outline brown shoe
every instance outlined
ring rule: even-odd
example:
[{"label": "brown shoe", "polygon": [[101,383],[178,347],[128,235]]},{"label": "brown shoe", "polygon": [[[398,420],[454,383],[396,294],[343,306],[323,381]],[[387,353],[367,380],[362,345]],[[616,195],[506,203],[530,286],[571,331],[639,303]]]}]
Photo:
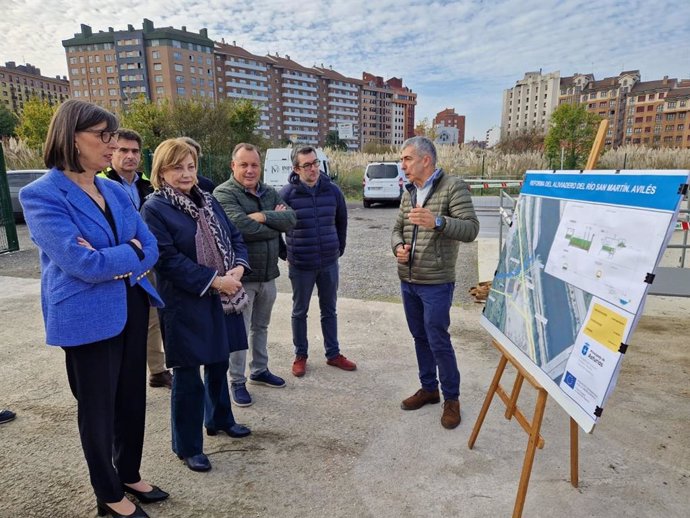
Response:
[{"label": "brown shoe", "polygon": [[293,375],[297,377],[301,377],[305,375],[306,369],[307,356],[296,356],[292,366],[292,371]]},{"label": "brown shoe", "polygon": [[149,386],[155,388],[160,387],[172,388],[172,377],[171,373],[167,370],[159,373],[149,375]]},{"label": "brown shoe", "polygon": [[461,421],[459,400],[445,400],[443,407],[443,413],[441,419],[441,423],[444,428],[449,429],[453,429],[457,427]]},{"label": "brown shoe", "polygon": [[434,404],[440,402],[439,392],[438,389],[430,392],[420,388],[415,394],[402,401],[401,406],[402,410],[416,410],[427,404]]}]

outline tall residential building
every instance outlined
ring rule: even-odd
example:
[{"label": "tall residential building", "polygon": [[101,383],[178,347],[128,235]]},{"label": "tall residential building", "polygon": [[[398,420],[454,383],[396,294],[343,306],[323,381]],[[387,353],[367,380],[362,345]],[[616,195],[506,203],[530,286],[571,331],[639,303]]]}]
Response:
[{"label": "tall residential building", "polygon": [[362,84],[361,80],[348,77],[322,65],[314,68],[321,73],[321,80],[325,83],[327,111],[327,131],[338,131],[345,125],[352,127],[352,136],[339,134],[340,138],[345,141],[349,149],[360,149],[360,115]]},{"label": "tall residential building", "polygon": [[258,128],[265,136],[276,144],[291,141],[322,146],[329,131],[338,130],[340,123],[352,123],[355,137],[346,140],[349,148],[355,149],[359,148],[360,81],[346,77],[330,69],[319,67],[304,67],[287,56],[283,57],[277,55],[257,56],[234,44],[230,44],[216,43],[216,77],[218,96],[252,101],[261,111],[261,120]]},{"label": "tall residential building", "polygon": [[662,121],[663,127],[660,147],[677,147],[690,148],[690,80],[684,80],[677,83],[675,88],[667,93],[664,100]]},{"label": "tall residential building", "polygon": [[150,20],[144,19],[142,29],[136,29],[130,24],[126,30],[115,31],[111,26],[107,31],[93,32],[90,26],[82,24],[80,33],[75,34],[73,38],[61,41],[66,54],[73,97],[87,100],[111,109],[126,105],[139,96],[157,102],[166,99],[173,101],[180,98],[214,98],[215,82],[213,52],[214,42],[208,38],[206,29],[201,29],[198,34],[187,32],[184,26],[180,29],[170,27],[156,28]]},{"label": "tall residential building", "polygon": [[560,71],[544,74],[540,72],[527,72],[522,80],[518,80],[513,88],[505,90],[503,96],[503,106],[501,124],[501,139],[517,136],[522,132],[533,130],[543,133],[547,130],[550,117],[557,104],[560,90]]},{"label": "tall residential building", "polygon": [[440,126],[448,128],[454,128],[458,130],[457,143],[463,143],[465,139],[465,116],[456,113],[454,108],[446,108],[436,115],[433,121],[433,126]]},{"label": "tall residential building", "polygon": [[[674,147],[676,133],[677,113],[665,113],[666,98],[675,87],[678,80],[665,77],[661,80],[638,82],[633,86],[628,100],[625,127],[624,144],[642,144],[657,146]],[[678,142],[679,146],[683,145],[682,138]]]},{"label": "tall residential building", "polygon": [[394,78],[384,81],[382,77],[365,72],[362,77],[361,130],[362,146],[371,142],[386,145],[400,146],[406,138],[414,137],[414,112],[416,104],[416,94],[403,85],[402,79]]},{"label": "tall residential building", "polygon": [[[594,113],[603,119],[608,119],[609,123],[605,141],[605,147],[617,147],[623,143],[625,124],[625,115],[626,107],[631,91],[641,78],[639,70],[621,72],[617,77],[610,77],[600,80],[595,80],[591,74],[588,81],[580,90],[580,103],[584,105],[590,113]],[[563,82],[560,89],[563,91]]]},{"label": "tall residential building", "polygon": [[18,114],[22,113],[24,102],[31,98],[35,97],[41,100],[47,101],[51,104],[59,103],[69,98],[69,83],[66,78],[57,76],[53,78],[42,76],[39,68],[27,63],[26,65],[18,65],[11,61],[5,63],[5,67],[0,67],[0,101],[10,110]]}]

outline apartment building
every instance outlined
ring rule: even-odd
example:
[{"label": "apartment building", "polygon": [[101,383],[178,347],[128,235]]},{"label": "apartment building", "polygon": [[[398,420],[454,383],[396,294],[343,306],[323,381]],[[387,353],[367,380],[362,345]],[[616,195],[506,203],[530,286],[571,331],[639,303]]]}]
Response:
[{"label": "apartment building", "polygon": [[436,127],[440,126],[446,128],[453,128],[457,129],[457,134],[456,143],[463,143],[465,139],[465,116],[456,113],[454,108],[447,108],[439,112],[438,112],[433,121],[433,125]]},{"label": "apartment building", "polygon": [[640,70],[622,71],[618,76],[606,78],[602,80],[595,80],[593,75],[589,75],[589,80],[581,89],[580,103],[586,106],[588,111],[597,115],[603,119],[608,119],[609,123],[605,140],[605,147],[617,147],[622,144],[624,139],[626,107],[631,91],[640,80]]},{"label": "apartment building", "polygon": [[662,126],[661,139],[659,143],[660,147],[677,147],[690,148],[690,80],[685,80],[676,83],[676,88],[672,89],[665,95],[662,116]]},{"label": "apartment building", "polygon": [[327,111],[327,131],[339,131],[343,126],[352,127],[351,135],[338,134],[340,138],[346,142],[348,149],[359,149],[361,140],[360,135],[360,113],[362,89],[362,81],[354,78],[347,77],[335,71],[331,67],[327,68],[322,65],[314,68],[321,74],[321,80],[325,83]]},{"label": "apartment building", "polygon": [[638,82],[632,87],[631,94],[628,100],[626,116],[624,143],[636,145],[643,144],[653,146],[659,146],[663,143],[670,148],[675,142],[677,116],[676,112],[664,114],[665,98],[676,85],[677,81],[666,76],[661,80]]},{"label": "apartment building", "polygon": [[201,29],[198,34],[187,32],[184,26],[180,29],[170,27],[156,28],[150,20],[144,18],[141,30],[129,25],[126,30],[115,31],[111,26],[107,31],[94,32],[90,26],[82,24],[80,33],[75,34],[73,38],[61,41],[66,53],[72,96],[112,109],[127,105],[140,95],[152,101],[200,98],[214,99],[215,84],[213,50],[213,41],[208,38],[206,29]]},{"label": "apartment building", "polygon": [[416,94],[403,85],[402,79],[396,77],[387,80],[367,72],[363,72],[362,80],[361,123],[362,146],[370,142],[385,145],[399,146],[408,138],[414,136],[414,114],[416,103]]},{"label": "apartment building", "polygon": [[5,62],[5,67],[0,67],[0,101],[10,110],[19,115],[23,110],[24,102],[33,97],[54,104],[59,103],[69,98],[69,83],[65,77],[46,77],[41,75],[40,69],[30,64],[18,65],[14,62]]},{"label": "apartment building", "polygon": [[518,80],[513,88],[505,90],[503,96],[503,105],[501,121],[501,138],[508,138],[517,136],[522,132],[533,130],[540,132],[546,132],[551,114],[557,105],[560,91],[560,71],[542,74],[541,70],[537,72],[527,72],[522,80]]}]

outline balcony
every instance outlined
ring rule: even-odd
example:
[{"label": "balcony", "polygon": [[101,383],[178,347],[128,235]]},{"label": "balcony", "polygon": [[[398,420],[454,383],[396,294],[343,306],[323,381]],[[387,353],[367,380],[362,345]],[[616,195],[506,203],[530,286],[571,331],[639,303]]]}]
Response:
[{"label": "balcony", "polygon": [[267,101],[270,99],[266,96],[246,94],[231,92],[227,92],[226,95],[228,97],[238,99],[243,99],[255,101]]},{"label": "balcony", "polygon": [[260,71],[267,71],[267,67],[264,65],[246,63],[238,61],[232,58],[225,61],[226,65],[238,67],[248,69]]},{"label": "balcony", "polygon": [[281,76],[282,78],[287,79],[291,79],[299,81],[304,81],[314,83],[318,82],[316,78],[302,75],[298,75],[293,73],[288,72],[284,72]]},{"label": "balcony", "polygon": [[314,101],[318,100],[318,96],[314,95],[301,94],[284,92],[282,97],[289,97],[299,99],[309,100]]},{"label": "balcony", "polygon": [[317,92],[317,88],[315,87],[311,87],[300,85],[288,83],[282,83],[282,85],[281,85],[283,89],[289,89],[302,90],[310,92]]},{"label": "balcony", "polygon": [[232,81],[228,81],[224,84],[228,87],[243,88],[260,92],[267,92],[268,90],[267,86],[254,85]]},{"label": "balcony", "polygon": [[224,76],[235,78],[239,78],[257,81],[262,81],[267,82],[268,78],[265,76],[260,76],[233,71],[226,71]]}]

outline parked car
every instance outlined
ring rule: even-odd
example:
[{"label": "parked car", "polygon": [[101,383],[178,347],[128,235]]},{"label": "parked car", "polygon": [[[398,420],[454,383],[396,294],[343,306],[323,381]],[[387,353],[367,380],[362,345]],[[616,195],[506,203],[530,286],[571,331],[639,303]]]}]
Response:
[{"label": "parked car", "polygon": [[23,221],[23,210],[19,200],[19,190],[26,185],[46,174],[47,170],[36,170],[8,170],[7,173],[12,209],[14,218],[17,222]]},{"label": "parked car", "polygon": [[399,162],[373,162],[368,164],[365,170],[363,178],[363,206],[368,209],[374,203],[399,203],[402,196],[404,186],[407,182],[405,175],[400,166]]}]

